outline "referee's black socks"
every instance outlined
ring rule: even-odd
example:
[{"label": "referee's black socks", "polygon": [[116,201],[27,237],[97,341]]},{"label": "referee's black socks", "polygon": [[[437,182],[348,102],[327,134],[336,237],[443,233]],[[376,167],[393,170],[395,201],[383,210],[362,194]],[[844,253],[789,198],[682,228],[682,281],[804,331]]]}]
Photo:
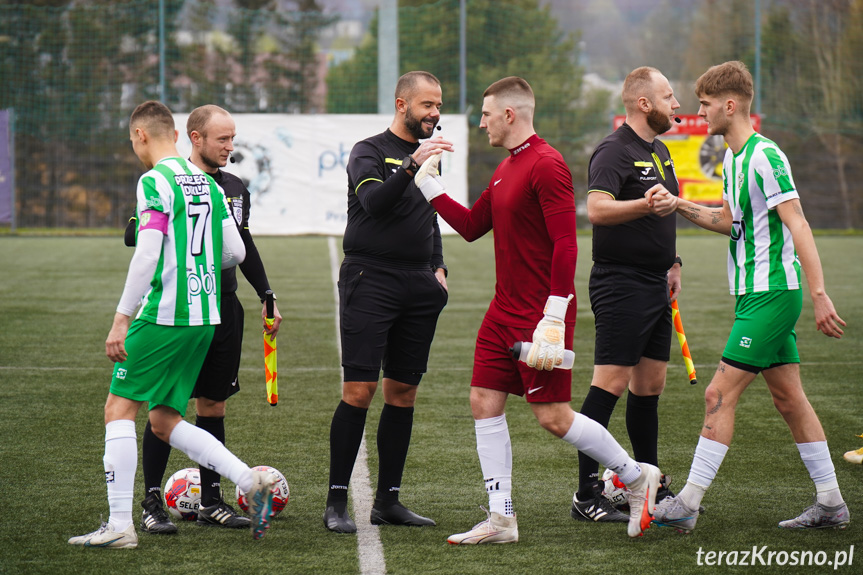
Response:
[{"label": "referee's black socks", "polygon": [[352,406],[341,400],[336,409],[332,420],[330,432],[330,466],[327,505],[336,502],[346,503],[348,496],[348,485],[362,439],[368,409]]},{"label": "referee's black socks", "polygon": [[658,466],[657,444],[658,440],[658,407],[659,395],[645,396],[637,396],[630,391],[627,398],[626,413],[626,425],[633,451],[633,458],[637,461]]},{"label": "referee's black socks", "polygon": [[411,437],[414,407],[398,407],[385,403],[381,413],[377,435],[377,444],[379,459],[379,473],[376,500],[383,502],[394,502],[398,500],[401,481]]},{"label": "referee's black socks", "polygon": [[[595,386],[591,386],[581,408],[580,413],[607,428],[615,406],[619,398],[610,392]],[[578,455],[579,467],[579,486],[577,497],[579,501],[586,501],[594,497],[593,486],[599,479],[599,463],[580,451]]]}]

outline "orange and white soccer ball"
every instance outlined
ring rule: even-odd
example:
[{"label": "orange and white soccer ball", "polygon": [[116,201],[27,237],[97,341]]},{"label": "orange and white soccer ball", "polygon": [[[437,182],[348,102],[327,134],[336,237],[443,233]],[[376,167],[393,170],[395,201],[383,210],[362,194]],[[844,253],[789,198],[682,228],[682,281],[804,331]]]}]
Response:
[{"label": "orange and white soccer ball", "polygon": [[201,482],[199,468],[186,468],[178,471],[168,478],[163,491],[167,509],[171,515],[177,519],[188,521],[196,521],[201,498]]}]

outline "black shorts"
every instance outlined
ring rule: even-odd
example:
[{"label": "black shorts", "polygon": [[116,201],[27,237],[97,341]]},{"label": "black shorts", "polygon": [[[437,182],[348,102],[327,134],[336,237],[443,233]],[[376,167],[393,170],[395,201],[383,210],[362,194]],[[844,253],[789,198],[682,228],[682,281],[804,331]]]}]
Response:
[{"label": "black shorts", "polygon": [[660,274],[623,266],[605,267],[594,265],[591,271],[589,282],[590,303],[595,317],[595,354],[594,365],[634,366],[644,357],[665,362],[669,361],[672,330],[672,315],[666,274]]},{"label": "black shorts", "polygon": [[215,332],[192,394],[192,398],[203,397],[215,401],[224,401],[239,390],[238,376],[242,346],[244,323],[244,311],[236,293],[222,294],[220,306],[221,323],[215,327]]},{"label": "black shorts", "polygon": [[403,383],[417,385],[427,369],[428,357],[438,318],[448,299],[448,295],[430,268],[414,270],[389,268],[362,262],[346,261],[341,265],[338,285],[342,359],[345,381],[377,382],[383,367],[383,376]]}]

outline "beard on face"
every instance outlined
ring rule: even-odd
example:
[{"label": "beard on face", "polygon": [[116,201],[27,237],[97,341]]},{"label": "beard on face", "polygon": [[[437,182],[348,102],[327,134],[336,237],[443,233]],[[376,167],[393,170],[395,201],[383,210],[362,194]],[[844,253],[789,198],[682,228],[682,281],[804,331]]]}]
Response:
[{"label": "beard on face", "polygon": [[411,136],[418,140],[428,138],[432,135],[435,126],[433,126],[427,130],[422,123],[422,120],[413,115],[410,105],[408,105],[404,122],[404,124]]},{"label": "beard on face", "polygon": [[671,119],[665,114],[658,111],[656,107],[653,107],[647,115],[646,120],[650,129],[657,134],[662,134],[668,131],[672,126]]},{"label": "beard on face", "polygon": [[220,158],[218,156],[214,156],[201,152],[200,157],[202,163],[212,170],[204,170],[210,172],[214,172],[225,165],[220,162]]}]

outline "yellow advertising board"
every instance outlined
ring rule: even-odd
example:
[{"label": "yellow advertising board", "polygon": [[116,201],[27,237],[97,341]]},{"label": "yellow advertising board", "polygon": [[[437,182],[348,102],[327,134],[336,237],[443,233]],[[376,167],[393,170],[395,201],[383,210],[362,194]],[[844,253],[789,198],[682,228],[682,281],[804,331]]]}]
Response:
[{"label": "yellow advertising board", "polygon": [[[722,164],[725,153],[726,146],[723,137],[708,135],[706,122],[696,115],[678,115],[682,122],[673,124],[671,129],[658,138],[668,147],[675,169],[680,186],[680,197],[705,205],[722,205]],[[625,116],[614,116],[614,129],[618,128],[625,120]],[[755,130],[760,130],[760,117],[753,114],[752,119]]]}]

